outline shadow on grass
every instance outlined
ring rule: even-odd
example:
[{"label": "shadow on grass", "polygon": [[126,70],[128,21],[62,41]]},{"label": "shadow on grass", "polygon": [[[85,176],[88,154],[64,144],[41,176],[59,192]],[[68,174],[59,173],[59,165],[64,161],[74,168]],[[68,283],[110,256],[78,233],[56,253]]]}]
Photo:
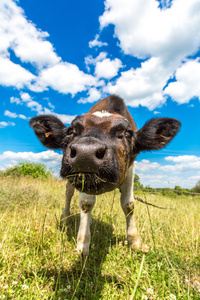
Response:
[{"label": "shadow on grass", "polygon": [[[91,240],[89,257],[85,260],[81,254],[76,256],[67,267],[64,263],[60,270],[56,270],[52,273],[47,271],[46,276],[50,278],[53,275],[55,284],[53,288],[54,292],[54,296],[50,299],[88,299],[101,299],[101,293],[106,283],[113,283],[120,287],[120,283],[115,275],[111,276],[106,274],[102,269],[103,264],[111,246],[116,243],[116,239],[113,233],[113,225],[94,218],[91,225]],[[79,223],[80,214],[74,216],[70,216],[70,221],[67,230],[68,241],[72,241],[76,240]],[[67,256],[66,252],[63,256]]]}]

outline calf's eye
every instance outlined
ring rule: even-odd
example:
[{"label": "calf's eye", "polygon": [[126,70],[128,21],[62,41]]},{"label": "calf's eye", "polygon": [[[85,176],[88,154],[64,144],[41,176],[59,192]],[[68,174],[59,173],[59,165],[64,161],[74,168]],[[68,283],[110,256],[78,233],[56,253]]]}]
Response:
[{"label": "calf's eye", "polygon": [[69,128],[67,132],[67,135],[72,135],[74,133],[73,128]]},{"label": "calf's eye", "polygon": [[133,137],[133,132],[131,131],[126,131],[125,134],[126,137],[130,139]]}]

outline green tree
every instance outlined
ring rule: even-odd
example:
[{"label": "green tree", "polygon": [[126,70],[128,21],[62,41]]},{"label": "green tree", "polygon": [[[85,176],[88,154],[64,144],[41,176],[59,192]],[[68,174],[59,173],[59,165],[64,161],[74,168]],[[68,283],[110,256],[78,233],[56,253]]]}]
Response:
[{"label": "green tree", "polygon": [[134,177],[134,189],[137,190],[144,188],[142,187],[144,186],[140,183],[140,179],[139,175],[135,174]]},{"label": "green tree", "polygon": [[196,184],[194,188],[193,189],[192,188],[193,192],[200,193],[200,179]]},{"label": "green tree", "polygon": [[181,195],[182,195],[183,191],[183,189],[179,186],[175,186],[174,191],[175,189],[176,194]]},{"label": "green tree", "polygon": [[140,182],[140,178],[139,175],[135,174],[134,177],[134,183],[139,182]]},{"label": "green tree", "polygon": [[39,163],[35,163],[27,161],[24,161],[20,162],[16,165],[12,167],[8,168],[3,172],[3,176],[17,177],[28,176],[34,178],[49,178],[53,177],[53,175],[51,171],[47,170],[47,167],[43,164]]}]

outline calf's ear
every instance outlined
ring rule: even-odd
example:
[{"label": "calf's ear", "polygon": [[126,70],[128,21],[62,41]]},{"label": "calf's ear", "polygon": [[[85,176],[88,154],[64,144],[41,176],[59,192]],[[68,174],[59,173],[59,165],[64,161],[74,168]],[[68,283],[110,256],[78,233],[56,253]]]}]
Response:
[{"label": "calf's ear", "polygon": [[180,128],[181,124],[179,120],[171,118],[154,118],[156,119],[152,119],[145,124],[136,134],[136,138],[134,148],[134,150],[138,153],[142,151],[146,151],[157,150],[164,148],[175,136],[178,132]]},{"label": "calf's ear", "polygon": [[39,140],[41,141],[44,146],[50,149],[58,149],[62,147],[63,140],[66,134],[67,128],[59,119],[53,116],[49,115],[41,115],[43,116],[38,116],[31,119],[29,123],[30,124]]}]

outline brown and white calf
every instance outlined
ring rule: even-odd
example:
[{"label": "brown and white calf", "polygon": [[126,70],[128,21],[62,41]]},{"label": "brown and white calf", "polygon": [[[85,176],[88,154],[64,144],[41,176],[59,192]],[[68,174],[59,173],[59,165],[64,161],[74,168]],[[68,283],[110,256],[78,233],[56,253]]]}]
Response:
[{"label": "brown and white calf", "polygon": [[62,165],[60,173],[62,177],[68,180],[65,207],[61,219],[64,223],[70,214],[70,204],[75,188],[80,191],[79,202],[80,212],[80,224],[77,241],[77,250],[81,251],[85,256],[89,254],[91,213],[95,203],[96,195],[119,188],[121,193],[121,205],[126,217],[128,242],[134,249],[138,249],[140,245],[140,240],[135,223],[134,212],[134,199],[133,194],[134,172],[134,161],[137,155],[142,151],[158,150],[164,147],[172,140],[179,130],[181,124],[178,120],[170,118],[156,118],[149,121],[138,131],[135,123],[126,106],[121,98],[115,95],[111,95],[100,101],[91,108],[86,114],[76,117],[68,128],[56,117],[48,115],[38,116],[31,119],[30,124],[39,139],[46,148],[55,149],[61,148],[63,152],[63,156]]}]

